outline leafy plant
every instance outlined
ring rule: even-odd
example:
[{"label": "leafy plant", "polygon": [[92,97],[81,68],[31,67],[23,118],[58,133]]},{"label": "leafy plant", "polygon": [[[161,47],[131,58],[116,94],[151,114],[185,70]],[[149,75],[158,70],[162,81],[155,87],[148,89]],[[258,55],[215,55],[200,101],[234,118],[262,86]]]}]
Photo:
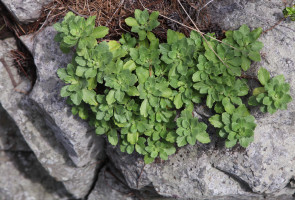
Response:
[{"label": "leafy plant", "polygon": [[290,17],[291,20],[294,21],[295,21],[295,5],[291,6],[293,7],[286,7],[283,11],[284,16],[285,18]]},{"label": "leafy plant", "polygon": [[[206,105],[217,113],[209,119],[210,123],[219,130],[219,136],[226,139],[226,147],[233,147],[238,141],[241,146],[246,147],[253,139],[255,125],[253,116],[250,115],[241,98],[247,95],[249,90],[246,79],[241,77],[241,72],[249,69],[251,62],[260,60],[260,51],[264,44],[257,40],[262,31],[260,27],[252,31],[244,24],[239,30],[226,32],[226,38],[220,43],[214,39],[214,34],[205,34],[206,40],[201,37],[199,33],[192,31],[189,37],[171,30],[167,30],[167,43],[160,43],[158,39],[151,31],[160,24],[157,20],[159,13],[154,11],[150,16],[148,11],[135,10],[135,18],[129,17],[125,21],[131,28],[131,32],[139,34],[137,38],[128,33],[123,35],[119,41],[112,40],[108,41],[101,40],[108,32],[108,28],[103,26],[95,27],[95,17],[90,17],[86,20],[69,12],[61,23],[53,25],[58,32],[55,39],[60,45],[61,50],[66,53],[73,51],[73,58],[66,68],[60,68],[56,74],[67,84],[61,89],[61,97],[68,97],[67,101],[72,107],[72,113],[89,122],[95,128],[98,135],[105,135],[112,145],[119,145],[122,152],[130,154],[135,151],[144,156],[145,163],[152,163],[157,156],[164,160],[176,152],[176,146],[181,147],[188,144],[195,145],[197,141],[205,144],[210,142],[210,136],[206,131],[207,125],[193,116],[194,104],[206,101]],[[266,80],[263,93],[274,97],[274,106],[285,108],[286,96],[282,95],[284,105],[281,100],[277,103],[276,95],[273,91],[277,91],[281,88],[287,90],[286,86],[280,86],[280,78],[274,78],[273,82]],[[261,102],[256,97],[257,103]]]},{"label": "leafy plant", "polygon": [[210,123],[216,128],[218,128],[218,133],[220,137],[225,138],[226,138],[225,145],[229,148],[234,146],[238,142],[242,147],[246,147],[253,141],[254,137],[254,130],[256,126],[255,122],[255,118],[251,115],[250,114],[245,106],[246,105],[241,105],[237,108],[233,110],[235,111],[230,114],[227,112],[225,112],[221,114],[217,114],[209,118]]},{"label": "leafy plant", "polygon": [[253,96],[250,97],[248,102],[250,106],[251,105],[256,106],[260,106],[260,110],[263,112],[268,112],[272,114],[276,112],[278,109],[285,110],[287,109],[287,104],[292,101],[292,99],[289,93],[290,88],[289,84],[285,82],[285,79],[283,75],[279,75],[271,79],[270,80],[270,75],[268,71],[264,68],[260,68],[258,72],[258,78],[263,87],[259,87],[254,89],[253,92]]}]

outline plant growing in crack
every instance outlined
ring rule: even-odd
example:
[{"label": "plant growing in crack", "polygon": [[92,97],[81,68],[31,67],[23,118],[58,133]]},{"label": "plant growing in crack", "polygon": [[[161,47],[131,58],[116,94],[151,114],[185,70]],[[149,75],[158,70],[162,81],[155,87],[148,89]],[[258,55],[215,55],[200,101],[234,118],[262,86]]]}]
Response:
[{"label": "plant growing in crack", "polygon": [[[210,136],[207,132],[207,125],[192,115],[194,105],[205,101],[208,108],[213,109],[216,114],[209,119],[210,124],[217,128],[219,137],[226,139],[225,143],[227,147],[232,147],[237,143],[246,148],[253,140],[254,131],[256,124],[242,100],[246,97],[249,91],[247,80],[243,78],[242,73],[250,68],[251,62],[261,61],[260,52],[264,44],[257,41],[262,31],[261,27],[251,31],[246,25],[241,26],[238,30],[226,32],[226,38],[219,42],[212,33],[203,35],[193,30],[188,38],[183,33],[167,30],[167,43],[161,43],[152,30],[158,26],[158,12],[153,12],[149,14],[147,10],[135,10],[135,17],[129,17],[125,21],[131,28],[131,32],[136,33],[138,37],[128,33],[122,35],[119,41],[115,40],[96,42],[108,34],[108,28],[103,26],[95,27],[95,17],[90,17],[86,20],[69,12],[63,21],[54,25],[58,33],[55,38],[63,52],[67,53],[72,50],[75,52],[71,63],[65,68],[60,68],[56,74],[67,84],[61,90],[61,97],[68,97],[67,101],[72,107],[72,113],[87,121],[96,129],[97,135],[105,135],[112,145],[119,145],[122,152],[130,154],[135,151],[144,156],[145,163],[150,163],[159,157],[164,160],[176,152],[176,147],[181,147],[188,144],[195,145],[197,141],[206,144],[210,142]],[[286,104],[291,100],[288,83],[283,83],[282,76],[269,80],[260,74],[266,71],[260,71],[258,77],[264,89],[256,89],[249,102],[260,105],[263,111],[275,112],[274,108],[286,108]],[[283,95],[278,91],[283,89]],[[262,101],[260,95],[264,95]]]}]

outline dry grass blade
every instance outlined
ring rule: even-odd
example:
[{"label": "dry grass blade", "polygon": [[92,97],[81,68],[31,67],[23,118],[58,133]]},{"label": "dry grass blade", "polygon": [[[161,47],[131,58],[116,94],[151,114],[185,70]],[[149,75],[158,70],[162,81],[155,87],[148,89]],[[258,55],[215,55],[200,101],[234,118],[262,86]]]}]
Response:
[{"label": "dry grass blade", "polygon": [[208,46],[217,57],[227,68],[229,68],[227,64],[226,66],[226,64],[220,57],[213,48],[205,37],[204,35],[199,29],[195,23],[191,18],[185,9],[180,1],[181,0],[177,0],[180,5],[185,13],[186,13],[188,17],[195,27],[197,31],[205,41]]},{"label": "dry grass blade", "polygon": [[[160,16],[171,21],[180,25],[191,30],[193,30],[197,32],[202,36],[206,36],[221,43],[226,45],[236,50],[241,51],[241,50],[235,47],[220,40],[205,33],[201,31],[197,28],[194,28],[190,26],[184,24],[178,21],[168,17],[160,13],[159,12],[159,16]],[[140,0],[139,1],[143,8],[148,10],[148,11],[152,12],[154,11],[150,9],[143,5],[142,1]],[[189,17],[192,21],[195,24],[191,18]],[[188,13],[187,15],[189,16]]]}]

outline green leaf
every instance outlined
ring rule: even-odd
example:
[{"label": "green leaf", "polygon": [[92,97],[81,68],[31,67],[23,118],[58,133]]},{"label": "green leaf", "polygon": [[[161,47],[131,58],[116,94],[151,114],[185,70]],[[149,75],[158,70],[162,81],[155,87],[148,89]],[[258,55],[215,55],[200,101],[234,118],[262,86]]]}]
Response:
[{"label": "green leaf", "polygon": [[235,110],[235,106],[233,105],[228,97],[225,97],[224,99],[223,97],[222,104],[224,107],[225,111],[229,113],[229,114],[233,114],[234,110]]},{"label": "green leaf", "polygon": [[61,97],[66,97],[71,95],[72,93],[68,91],[68,87],[70,86],[66,86],[62,87],[62,88],[60,92]]},{"label": "green leaf", "polygon": [[57,74],[58,76],[61,80],[65,80],[68,76],[68,75],[65,68],[61,68],[57,70]]},{"label": "green leaf", "polygon": [[243,24],[239,29],[240,32],[244,35],[248,35],[250,33],[250,29],[247,25]]},{"label": "green leaf", "polygon": [[108,140],[111,144],[115,146],[115,144],[116,146],[118,142],[118,138],[117,131],[115,129],[111,129],[108,133]]},{"label": "green leaf", "polygon": [[[264,87],[257,87],[259,88],[255,88],[253,91],[253,96],[256,96],[267,91],[265,89]],[[263,81],[263,78],[262,79]]]},{"label": "green leaf", "polygon": [[225,112],[226,113],[222,113],[222,122],[227,125],[229,125],[231,123],[230,116],[229,114]]},{"label": "green leaf", "polygon": [[109,32],[109,28],[102,26],[98,26],[100,27],[96,27],[91,35],[91,37],[93,37],[97,39],[105,37],[108,33]]},{"label": "green leaf", "polygon": [[264,68],[261,67],[258,72],[258,78],[260,82],[262,85],[266,85],[270,79],[270,75],[268,71]]},{"label": "green leaf", "polygon": [[106,95],[106,100],[108,104],[109,105],[113,104],[116,100],[115,99],[115,90],[110,90],[107,96]]},{"label": "green leaf", "polygon": [[136,76],[137,74],[139,84],[141,84],[145,83],[147,79],[149,76],[149,71],[141,67],[137,67],[139,68],[136,68]]},{"label": "green leaf", "polygon": [[210,143],[211,141],[209,136],[207,132],[203,131],[204,132],[201,132],[196,135],[196,139],[200,142],[204,144]]},{"label": "green leaf", "polygon": [[153,11],[149,17],[149,20],[157,20],[159,15],[159,12],[157,11]]},{"label": "green leaf", "polygon": [[82,100],[82,98],[83,96],[81,91],[78,91],[78,92],[71,94],[70,99],[71,97],[72,102],[76,105],[80,105]]},{"label": "green leaf", "polygon": [[115,98],[118,102],[122,102],[123,99],[125,95],[125,93],[120,90],[116,90],[115,93]]},{"label": "green leaf", "polygon": [[248,56],[249,56],[250,59],[257,62],[261,61],[261,57],[259,52],[255,51],[250,51]]},{"label": "green leaf", "polygon": [[129,26],[139,26],[139,25],[136,20],[137,19],[131,18],[133,17],[129,17],[125,19],[125,23]]},{"label": "green leaf", "polygon": [[105,129],[101,127],[97,127],[95,131],[97,133],[95,134],[101,135],[105,134]]},{"label": "green leaf", "polygon": [[128,133],[127,136],[127,141],[131,144],[136,144],[136,143],[138,140],[139,135],[138,132],[134,132],[136,133]]},{"label": "green leaf", "polygon": [[144,116],[145,117],[149,116],[148,115],[149,104],[147,99],[145,99],[142,103],[140,109],[140,114]]},{"label": "green leaf", "polygon": [[144,157],[144,160],[145,164],[149,164],[153,162],[154,162],[155,158],[150,157],[147,153]]},{"label": "green leaf", "polygon": [[180,109],[182,107],[183,103],[182,98],[182,94],[180,93],[176,95],[174,99],[174,103],[176,107],[176,109]]},{"label": "green leaf", "polygon": [[139,40],[141,40],[141,41],[145,39],[147,34],[146,31],[142,30],[140,30],[139,32],[138,30]]},{"label": "green leaf", "polygon": [[123,69],[127,69],[131,71],[135,70],[136,69],[136,65],[134,61],[132,60],[127,61],[123,66]]},{"label": "green leaf", "polygon": [[227,148],[231,148],[236,145],[237,141],[236,138],[235,140],[227,140],[225,141],[225,145]]},{"label": "green leaf", "polygon": [[250,33],[250,36],[252,40],[253,41],[257,40],[261,34],[263,30],[261,29],[263,28],[258,27],[260,28],[258,28],[254,30]]},{"label": "green leaf", "polygon": [[86,89],[83,89],[82,92],[82,98],[84,102],[94,106],[98,105],[96,101],[96,95],[95,91]]},{"label": "green leaf", "polygon": [[221,117],[221,116],[217,114],[209,118],[209,122],[216,128],[222,128],[224,126],[222,122]]},{"label": "green leaf", "polygon": [[244,71],[246,71],[250,68],[251,62],[247,57],[243,56],[241,58],[241,66]]},{"label": "green leaf", "polygon": [[271,99],[269,98],[271,97],[264,97],[263,102],[264,105],[271,105],[272,103]]},{"label": "green leaf", "polygon": [[251,138],[243,138],[239,139],[239,142],[241,146],[245,148],[249,146],[250,143],[254,141],[253,137],[249,137]]},{"label": "green leaf", "polygon": [[187,143],[186,136],[180,136],[179,138],[178,136],[176,142],[178,147],[181,147],[186,145]]}]

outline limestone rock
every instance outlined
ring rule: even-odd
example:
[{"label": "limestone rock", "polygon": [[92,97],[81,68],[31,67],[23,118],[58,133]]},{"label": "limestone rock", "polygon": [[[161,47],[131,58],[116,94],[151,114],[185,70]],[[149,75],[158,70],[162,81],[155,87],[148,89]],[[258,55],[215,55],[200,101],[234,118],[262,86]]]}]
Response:
[{"label": "limestone rock", "polygon": [[112,199],[121,200],[133,200],[135,199],[135,195],[125,182],[124,178],[118,174],[112,165],[108,164],[103,168],[102,168],[98,176],[98,179],[94,188],[88,197],[88,200],[114,200]]},{"label": "limestone rock", "polygon": [[[291,95],[293,100],[288,106],[288,110],[283,111],[279,111],[272,115],[268,114],[263,114],[254,109],[251,113],[255,115],[257,122],[257,127],[255,131],[255,141],[244,153],[234,152],[227,154],[214,163],[217,168],[240,178],[247,183],[254,192],[263,193],[274,193],[284,188],[295,174],[295,127],[294,123],[295,119],[295,61],[294,57],[295,53],[295,24],[287,20],[272,29],[269,29],[283,17],[282,12],[285,6],[282,1],[271,0],[267,2],[261,0],[249,2],[240,0],[241,1],[224,1],[218,4],[212,4],[214,12],[216,11],[216,15],[212,17],[224,29],[236,29],[244,23],[253,28],[260,27],[268,31],[261,36],[260,41],[264,43],[264,47],[261,52],[262,56],[262,61],[254,65],[250,73],[256,75],[258,70],[261,66],[270,71],[272,76],[283,74],[291,87]],[[223,17],[216,17],[221,15]]]},{"label": "limestone rock", "polygon": [[33,22],[38,19],[41,13],[41,11],[42,7],[51,2],[53,0],[1,0],[3,3],[8,9],[16,18],[19,21],[23,23],[28,23]]},{"label": "limestone rock", "polygon": [[[187,146],[180,149],[176,155],[170,156],[170,160],[162,163],[155,163],[144,166],[143,159],[134,155],[129,155],[122,153],[116,148],[108,147],[107,153],[114,164],[123,174],[129,186],[136,189],[152,184],[158,193],[165,196],[184,198],[199,198],[203,197],[214,198],[222,196],[226,199],[233,195],[237,199],[249,198],[254,199],[261,199],[263,195],[267,195],[269,199],[276,196],[285,194],[284,199],[291,199],[295,190],[289,187],[289,182],[295,175],[295,105],[294,100],[288,105],[288,110],[279,111],[272,115],[260,113],[257,109],[251,109],[252,114],[256,117],[257,127],[255,131],[255,140],[247,149],[239,148],[227,149],[218,141],[208,145]],[[282,1],[271,0],[266,2],[261,0],[257,1],[230,0],[226,1],[216,1],[210,5],[212,13],[212,20],[224,30],[239,28],[243,23],[255,28],[261,26],[266,30],[276,23],[282,16],[281,12],[284,6]],[[295,24],[287,20],[262,35],[260,39],[265,45],[262,51],[262,62],[253,65],[249,73],[255,76],[260,66],[264,67],[270,71],[272,76],[283,74],[291,86],[291,95],[295,100],[295,62],[294,58],[295,52]],[[206,117],[207,113],[200,112],[200,117]],[[210,136],[215,139],[214,133]]]},{"label": "limestone rock", "polygon": [[68,155],[68,153],[60,142],[55,136],[55,130],[46,124],[46,119],[44,119],[37,107],[32,102],[25,93],[29,92],[31,84],[28,80],[19,76],[16,69],[12,64],[11,58],[9,56],[9,51],[16,48],[15,39],[10,38],[0,42],[0,60],[0,102],[19,128],[22,135],[31,149],[34,153],[41,164],[46,170],[52,176],[57,180],[63,183],[68,191],[78,198],[84,197],[89,191],[93,183],[97,170],[101,165],[101,159],[104,157],[97,157],[81,167],[76,167]]},{"label": "limestone rock", "polygon": [[57,137],[62,143],[75,165],[81,167],[93,162],[97,161],[98,157],[102,157],[104,148],[104,139],[96,135],[94,129],[89,127],[87,122],[82,120],[79,118],[72,115],[70,106],[66,105],[65,98],[60,97],[60,89],[64,84],[58,77],[56,73],[58,68],[65,67],[70,62],[72,55],[66,55],[61,52],[57,43],[53,40],[56,34],[56,32],[53,27],[48,27],[34,37],[28,36],[21,37],[21,39],[31,52],[34,58],[37,69],[37,80],[32,91],[29,96],[32,101],[38,110],[44,117],[47,123],[54,131]]},{"label": "limestone rock", "polygon": [[41,199],[44,200],[66,200],[73,197],[66,190],[62,184],[63,183],[58,182],[51,177],[49,175],[40,164],[24,140],[12,118],[7,113],[0,104],[0,178],[0,200],[22,200],[26,199],[37,200]]}]

